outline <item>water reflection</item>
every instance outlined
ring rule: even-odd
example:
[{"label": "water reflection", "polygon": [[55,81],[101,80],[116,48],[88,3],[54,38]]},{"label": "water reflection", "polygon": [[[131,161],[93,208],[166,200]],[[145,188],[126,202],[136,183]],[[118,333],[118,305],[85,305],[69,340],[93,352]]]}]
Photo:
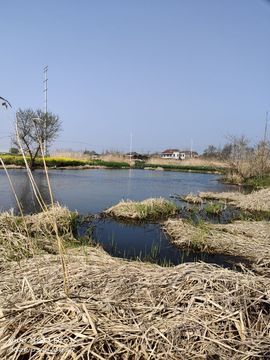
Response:
[{"label": "water reflection", "polygon": [[[163,197],[168,198],[174,194],[186,194],[190,192],[196,193],[199,191],[225,191],[237,188],[225,185],[218,182],[219,175],[208,174],[186,173],[161,171],[139,170],[114,170],[96,169],[94,170],[51,170],[49,173],[54,197],[60,204],[65,205],[71,210],[78,210],[78,212],[83,214],[92,213],[97,213],[117,203],[122,199],[141,200],[151,197]],[[24,170],[10,170],[9,172],[17,194],[21,202],[25,212],[31,213],[40,210],[29,183],[28,176]],[[0,211],[17,207],[14,197],[11,191],[4,171],[0,169]],[[49,194],[47,186],[45,174],[42,170],[35,170],[33,173],[35,179],[46,202],[49,202]]]},{"label": "water reflection", "polygon": [[[26,172],[22,170],[20,174],[12,174],[11,177],[14,188],[18,199],[20,203],[24,213],[35,213],[41,210],[39,203],[35,195],[28,176]],[[44,172],[39,171],[38,173],[33,172],[33,174],[36,184],[45,203],[48,204],[50,203],[50,199],[46,176]],[[19,213],[18,205],[12,192],[10,194],[11,206],[9,207],[13,208],[15,214]],[[9,186],[9,184],[6,185]]]},{"label": "water reflection", "polygon": [[237,269],[237,264],[242,263],[248,266],[248,261],[243,258],[219,254],[211,254],[203,252],[196,252],[185,249],[180,249],[172,245],[167,237],[158,224],[142,224],[138,225],[123,223],[110,219],[91,219],[78,225],[78,235],[85,237],[89,236],[95,243],[99,244],[112,256],[134,260],[138,260],[157,263],[163,266],[169,266],[181,264],[185,262],[192,262],[203,261],[209,263],[214,263],[226,268]]}]

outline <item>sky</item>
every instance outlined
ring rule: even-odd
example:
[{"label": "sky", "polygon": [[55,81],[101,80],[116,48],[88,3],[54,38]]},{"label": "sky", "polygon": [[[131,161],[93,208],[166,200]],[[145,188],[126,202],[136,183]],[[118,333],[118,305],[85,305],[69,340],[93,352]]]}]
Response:
[{"label": "sky", "polygon": [[48,109],[59,116],[62,122],[62,131],[53,145],[53,149],[95,150],[99,152],[107,150],[129,151],[132,133],[132,149],[141,152],[161,151],[167,148],[192,149],[201,152],[210,144],[221,146],[227,142],[229,135],[245,135],[254,142],[263,137],[267,109],[270,113],[270,1],[264,0],[65,0],[8,0],[0,0],[0,96],[7,98],[12,104],[12,110],[0,109],[0,151],[8,150],[17,108],[44,108],[43,67],[48,64]]}]

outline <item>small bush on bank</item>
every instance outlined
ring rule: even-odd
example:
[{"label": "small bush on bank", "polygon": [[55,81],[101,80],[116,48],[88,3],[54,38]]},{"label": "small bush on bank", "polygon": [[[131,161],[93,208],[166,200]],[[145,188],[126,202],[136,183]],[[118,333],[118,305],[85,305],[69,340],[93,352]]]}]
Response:
[{"label": "small bush on bank", "polygon": [[270,174],[269,174],[262,177],[253,177],[248,179],[244,182],[244,186],[245,185],[251,186],[256,189],[257,188],[270,187]]},{"label": "small bush on bank", "polygon": [[211,214],[216,215],[221,214],[224,208],[224,205],[220,203],[218,203],[208,202],[204,207],[204,209],[207,214]]}]

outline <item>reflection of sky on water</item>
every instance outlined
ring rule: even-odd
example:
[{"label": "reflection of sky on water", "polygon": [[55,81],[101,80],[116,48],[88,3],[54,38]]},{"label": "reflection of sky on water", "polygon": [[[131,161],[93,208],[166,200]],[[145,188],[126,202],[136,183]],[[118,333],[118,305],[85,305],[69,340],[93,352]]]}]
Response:
[{"label": "reflection of sky on water", "polygon": [[130,259],[139,259],[142,261],[148,261],[157,263],[161,265],[177,265],[186,262],[203,261],[209,263],[213,263],[230,268],[234,268],[236,263],[241,262],[248,263],[240,257],[236,257],[219,254],[212,254],[201,252],[195,252],[185,249],[180,249],[172,245],[167,237],[158,224],[142,224],[138,225],[121,223],[111,219],[92,219],[79,226],[79,235],[84,235],[91,229],[92,238],[104,248],[107,252],[113,256]]},{"label": "reflection of sky on water", "polygon": [[[146,198],[163,196],[167,198],[174,194],[185,194],[190,192],[207,191],[220,191],[233,188],[219,183],[217,175],[158,171],[130,170],[69,170],[63,171],[55,170],[50,172],[50,178],[55,200],[68,207],[72,210],[76,209],[81,213],[97,213],[120,201],[121,199],[142,200]],[[93,238],[98,242],[111,254],[115,256],[152,261],[162,264],[170,262],[175,265],[183,262],[201,260],[231,267],[233,259],[225,256],[193,253],[178,249],[171,245],[166,237],[157,225],[147,224],[140,226],[125,225],[111,220],[94,220],[94,223],[87,223],[80,229],[81,235],[92,225],[94,225]],[[26,172],[22,170],[10,170],[9,172],[18,198],[26,214],[39,211],[38,203],[35,197]],[[10,189],[8,181],[4,171],[0,170],[0,210],[6,210],[12,208],[18,213],[15,199]],[[46,177],[43,171],[37,169],[33,174],[37,185],[46,203],[50,201]]]},{"label": "reflection of sky on water", "polygon": [[[161,171],[135,170],[113,170],[96,169],[92,170],[51,170],[49,173],[55,200],[73,210],[77,210],[81,213],[94,213],[99,212],[110,206],[114,205],[122,199],[141,200],[151,197],[164,197],[168,198],[172,195],[177,194],[186,194],[190,192],[196,193],[199,191],[220,191],[233,189],[232,187],[218,183],[218,175],[208,174],[188,173]],[[9,172],[17,194],[26,212],[38,211],[38,207],[25,170],[10,170]],[[12,208],[16,208],[16,203],[11,191],[4,171],[0,169],[0,211]],[[33,174],[45,201],[49,202],[49,197],[45,173],[41,170],[35,170]]]}]

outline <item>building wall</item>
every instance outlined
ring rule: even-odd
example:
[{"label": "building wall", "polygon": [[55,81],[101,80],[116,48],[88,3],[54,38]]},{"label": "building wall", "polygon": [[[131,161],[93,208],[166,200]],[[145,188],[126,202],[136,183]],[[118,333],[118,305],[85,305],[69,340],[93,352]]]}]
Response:
[{"label": "building wall", "polygon": [[174,159],[178,160],[180,157],[180,153],[178,152],[174,152],[171,154],[162,154],[161,157],[165,159]]}]

